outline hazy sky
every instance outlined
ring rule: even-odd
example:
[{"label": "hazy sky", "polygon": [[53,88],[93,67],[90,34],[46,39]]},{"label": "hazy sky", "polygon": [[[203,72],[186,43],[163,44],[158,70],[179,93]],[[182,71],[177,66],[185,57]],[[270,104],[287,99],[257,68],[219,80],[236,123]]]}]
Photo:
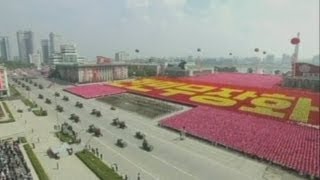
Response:
[{"label": "hazy sky", "polygon": [[66,41],[76,43],[81,54],[90,58],[101,55],[113,57],[115,52],[123,50],[133,54],[135,48],[140,49],[141,56],[186,56],[191,55],[196,56],[196,48],[203,48],[202,56],[212,56],[210,57],[227,56],[230,51],[237,56],[254,56],[253,49],[257,47],[279,56],[283,53],[292,53],[293,47],[289,41],[297,32],[301,32],[301,57],[308,58],[319,53],[319,0],[0,0],[0,35],[9,35],[13,54],[17,54],[17,46],[15,31],[20,30],[33,30],[37,38],[36,43],[39,48],[39,40],[47,37],[50,31],[62,34]]}]

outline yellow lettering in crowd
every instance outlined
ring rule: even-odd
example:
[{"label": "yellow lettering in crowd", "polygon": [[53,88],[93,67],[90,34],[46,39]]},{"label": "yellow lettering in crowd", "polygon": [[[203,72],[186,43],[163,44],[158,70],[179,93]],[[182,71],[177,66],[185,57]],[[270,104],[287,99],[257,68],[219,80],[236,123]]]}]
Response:
[{"label": "yellow lettering in crowd", "polygon": [[261,96],[274,98],[285,99],[289,100],[293,100],[296,98],[294,97],[288,96],[281,94],[261,94]]},{"label": "yellow lettering in crowd", "polygon": [[237,101],[230,99],[219,97],[213,96],[199,95],[201,96],[196,96],[190,97],[191,102],[192,101],[201,103],[211,105],[217,106],[228,107],[235,105],[237,102]]},{"label": "yellow lettering in crowd", "polygon": [[112,86],[121,87],[126,87],[126,85],[122,84],[120,83],[122,82],[115,82],[111,83]]},{"label": "yellow lettering in crowd", "polygon": [[232,97],[232,93],[237,92],[242,92],[243,90],[234,89],[224,88],[219,89],[222,91],[214,92],[204,93],[207,95],[217,95],[222,97],[226,97],[227,98]]},{"label": "yellow lettering in crowd", "polygon": [[130,83],[133,85],[143,85],[154,81],[151,79],[143,79],[141,80],[135,80]]},{"label": "yellow lettering in crowd", "polygon": [[185,83],[180,83],[168,81],[159,80],[155,79],[144,79],[140,80],[137,80],[132,82],[132,85],[140,85],[140,86],[142,85],[147,87],[151,87],[155,89],[163,89],[175,87],[185,85]]},{"label": "yellow lettering in crowd", "polygon": [[132,86],[128,86],[125,88],[132,90],[143,92],[148,92],[152,90],[148,89],[147,89],[139,85],[130,85]]},{"label": "yellow lettering in crowd", "polygon": [[284,114],[286,113],[274,111],[277,110],[282,110],[286,109],[290,107],[292,103],[291,102],[287,100],[279,99],[268,97],[259,97],[252,100],[251,101],[252,104],[256,106],[254,107],[242,106],[238,109],[240,110],[260,114],[281,118],[282,118],[286,115]]},{"label": "yellow lettering in crowd", "polygon": [[167,81],[155,80],[154,81],[149,83],[145,84],[146,86],[155,88],[156,89],[162,89],[171,88],[179,86],[185,85],[185,83],[180,83]]},{"label": "yellow lettering in crowd", "polygon": [[247,91],[245,92],[240,94],[234,97],[233,99],[242,101],[247,99],[250,98],[256,98],[257,96],[255,91]]},{"label": "yellow lettering in crowd", "polygon": [[186,85],[177,87],[177,89],[188,91],[199,92],[204,92],[209,91],[215,89],[215,87],[202,85],[190,84],[188,85]]},{"label": "yellow lettering in crowd", "polygon": [[161,93],[161,95],[166,96],[170,96],[179,94],[188,95],[192,95],[196,94],[194,92],[186,91],[175,89],[164,89],[165,92],[163,93]]},{"label": "yellow lettering in crowd", "polygon": [[312,105],[312,100],[309,98],[299,98],[289,118],[292,120],[302,122],[307,123],[309,119],[309,116],[310,112],[319,112],[319,107],[313,106]]}]

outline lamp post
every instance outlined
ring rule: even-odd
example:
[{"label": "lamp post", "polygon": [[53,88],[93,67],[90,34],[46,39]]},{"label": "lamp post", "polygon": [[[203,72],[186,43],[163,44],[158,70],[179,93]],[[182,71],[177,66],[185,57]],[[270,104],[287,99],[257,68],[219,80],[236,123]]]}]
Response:
[{"label": "lamp post", "polygon": [[292,67],[292,76],[295,77],[295,69],[296,69],[295,67],[298,60],[299,49],[300,39],[300,34],[298,31],[297,35],[298,36],[291,39],[291,44],[295,45],[294,52],[292,56],[292,61],[291,59]]},{"label": "lamp post", "polygon": [[140,50],[139,49],[135,49],[136,57],[137,62],[139,57],[138,56],[138,55],[140,52]]},{"label": "lamp post", "polygon": [[197,58],[197,64],[199,72],[201,69],[201,59],[200,54],[201,56],[201,50],[202,52],[201,48],[197,48],[198,57]]}]

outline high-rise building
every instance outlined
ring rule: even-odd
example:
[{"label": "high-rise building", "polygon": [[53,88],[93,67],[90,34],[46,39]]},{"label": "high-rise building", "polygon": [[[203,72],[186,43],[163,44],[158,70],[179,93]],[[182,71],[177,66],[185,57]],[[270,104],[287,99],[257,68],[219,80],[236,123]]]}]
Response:
[{"label": "high-rise building", "polygon": [[19,54],[20,61],[30,61],[29,56],[30,54],[31,56],[34,52],[34,41],[33,36],[34,36],[32,31],[18,31],[17,34],[17,38]]},{"label": "high-rise building", "polygon": [[116,62],[123,61],[127,60],[129,55],[125,52],[123,51],[119,51],[121,52],[117,52],[115,55],[115,60]]},{"label": "high-rise building", "polygon": [[49,35],[50,47],[50,55],[53,55],[55,53],[60,53],[60,48],[62,41],[62,36],[54,33],[52,31]]},{"label": "high-rise building", "polygon": [[7,61],[11,60],[10,51],[10,47],[8,37],[0,37],[0,59],[6,61]]},{"label": "high-rise building", "polygon": [[41,40],[41,45],[42,59],[43,63],[47,64],[51,63],[48,61],[50,60],[49,57],[49,41],[48,39],[45,39]]},{"label": "high-rise building", "polygon": [[263,60],[265,64],[273,64],[275,60],[275,55],[271,54],[269,54],[263,59],[265,60]]},{"label": "high-rise building", "polygon": [[282,57],[282,61],[281,59],[282,64],[290,64],[291,62],[291,56],[287,54],[283,54]]},{"label": "high-rise building", "polygon": [[37,68],[39,71],[41,68],[41,61],[42,63],[41,58],[41,54],[39,50],[36,52],[37,53],[31,54],[29,55],[30,63],[34,64]]}]

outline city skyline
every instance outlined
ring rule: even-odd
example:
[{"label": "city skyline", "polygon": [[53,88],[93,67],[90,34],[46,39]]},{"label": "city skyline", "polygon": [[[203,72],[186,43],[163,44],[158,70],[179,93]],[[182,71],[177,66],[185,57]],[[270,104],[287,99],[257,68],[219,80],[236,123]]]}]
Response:
[{"label": "city skyline", "polygon": [[[76,43],[79,50],[82,54],[91,59],[98,55],[113,57],[116,52],[125,51],[134,56],[134,49],[140,49],[140,56],[167,57],[197,55],[196,49],[201,48],[203,57],[226,57],[231,51],[234,56],[245,57],[255,56],[253,49],[257,47],[279,58],[284,53],[291,55],[294,48],[290,43],[290,39],[295,36],[297,32],[301,32],[301,45],[300,58],[311,58],[319,53],[319,2],[315,0],[303,2],[295,0],[282,0],[278,1],[272,0],[266,0],[257,2],[247,1],[240,2],[216,0],[205,0],[200,2],[183,0],[130,0],[113,1],[109,0],[102,2],[76,1],[43,1],[33,0],[27,3],[15,0],[5,3],[6,7],[0,8],[0,19],[3,23],[1,34],[10,37],[12,55],[18,55],[14,35],[16,31],[28,29],[34,32],[35,36],[36,49],[40,49],[40,39],[47,39],[50,32],[56,32],[66,38],[70,42]],[[84,7],[90,7],[84,14],[83,12]],[[11,18],[9,19],[3,14],[9,14]],[[52,7],[53,11],[46,7]]]}]

